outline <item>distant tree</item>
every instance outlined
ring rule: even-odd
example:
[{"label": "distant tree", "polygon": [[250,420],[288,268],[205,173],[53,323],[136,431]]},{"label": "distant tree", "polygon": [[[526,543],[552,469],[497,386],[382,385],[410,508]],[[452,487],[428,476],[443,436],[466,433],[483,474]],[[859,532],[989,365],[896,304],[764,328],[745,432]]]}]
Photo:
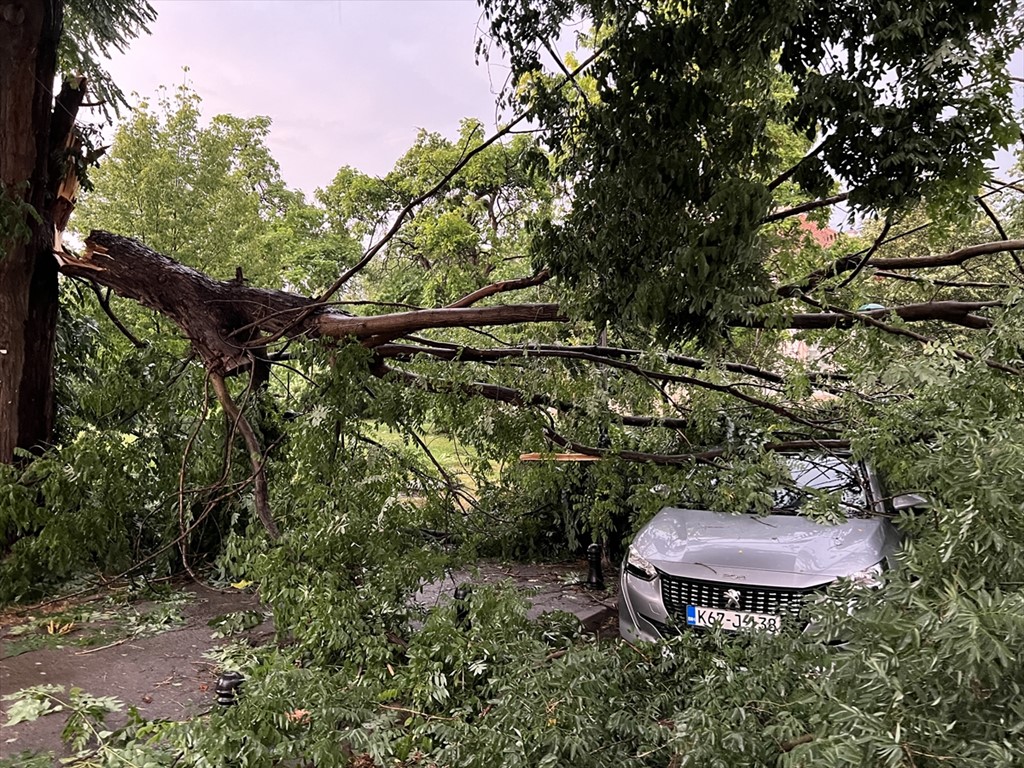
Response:
[{"label": "distant tree", "polygon": [[[389,242],[377,265],[370,266],[365,283],[372,284],[372,298],[427,306],[448,303],[488,282],[520,275],[529,268],[528,257],[532,228],[551,214],[553,194],[548,157],[527,136],[517,136],[511,141],[491,145],[472,158],[446,184],[442,192],[423,202],[400,236]],[[396,163],[393,170],[377,180],[350,168],[341,169],[331,184],[317,194],[334,231],[369,239],[381,231],[406,205],[429,190],[469,151],[477,150],[486,138],[482,122],[466,119],[454,140],[422,131],[413,145]]]},{"label": "distant tree", "polygon": [[314,291],[322,285],[308,284],[308,278],[327,269],[332,276],[358,254],[359,244],[346,234],[328,231],[323,212],[306,203],[301,193],[287,188],[265,142],[270,129],[270,118],[217,115],[204,124],[199,95],[184,85],[172,95],[164,93],[155,106],[144,99],[118,127],[103,163],[89,175],[95,191],[85,195],[76,210],[74,227],[85,235],[92,228],[121,232],[141,240],[179,260],[220,279],[231,279],[241,267],[246,280],[253,284],[280,288],[290,284]]}]

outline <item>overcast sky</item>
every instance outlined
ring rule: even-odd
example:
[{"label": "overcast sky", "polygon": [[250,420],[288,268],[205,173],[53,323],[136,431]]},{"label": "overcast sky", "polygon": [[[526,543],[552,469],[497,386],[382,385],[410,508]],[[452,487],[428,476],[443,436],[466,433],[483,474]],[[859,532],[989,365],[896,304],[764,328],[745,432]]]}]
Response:
[{"label": "overcast sky", "polygon": [[453,136],[461,117],[478,117],[491,127],[496,123],[495,102],[508,71],[499,63],[475,63],[475,43],[482,20],[480,7],[472,0],[156,0],[153,4],[159,15],[150,35],[137,40],[125,55],[116,57],[108,68],[124,92],[152,96],[160,85],[175,87],[187,78],[203,100],[204,117],[224,112],[239,116],[268,115],[274,120],[269,144],[287,183],[308,193],[327,184],[342,165],[350,165],[372,174],[384,174],[411,144],[419,127]]},{"label": "overcast sky", "polygon": [[[150,35],[137,40],[128,52],[112,61],[109,68],[123,91],[152,97],[160,85],[175,87],[187,77],[204,101],[204,116],[227,112],[238,116],[267,115],[274,121],[269,143],[288,185],[310,192],[329,183],[340,166],[350,165],[372,174],[385,174],[412,142],[419,127],[453,136],[462,117],[476,117],[492,128],[496,122],[495,101],[509,72],[500,60],[476,64],[474,46],[484,22],[476,0],[152,0],[159,15]],[[1003,152],[995,163],[1003,173],[1011,163],[1010,154]],[[1024,59],[1018,51],[1013,67],[1016,74],[1024,74]]]}]

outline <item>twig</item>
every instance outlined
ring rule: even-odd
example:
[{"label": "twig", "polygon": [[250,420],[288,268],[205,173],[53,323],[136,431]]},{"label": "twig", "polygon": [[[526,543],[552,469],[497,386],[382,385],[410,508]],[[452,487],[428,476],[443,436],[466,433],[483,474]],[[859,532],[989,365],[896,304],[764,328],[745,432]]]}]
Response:
[{"label": "twig", "polygon": [[818,155],[824,147],[824,140],[799,161],[777,177],[766,186],[769,191],[773,191],[783,183],[790,179],[803,162]]},{"label": "twig", "polygon": [[112,643],[83,651],[76,652],[75,656],[83,656],[115,647],[127,642],[132,637],[126,637]]},{"label": "twig", "polygon": [[[454,177],[476,156],[497,142],[532,115],[533,109],[529,107],[501,129],[477,146],[465,153],[459,161],[432,187],[406,204],[397,215],[391,226],[379,240],[368,249],[360,260],[335,280],[310,307],[304,308],[291,324],[270,337],[262,340],[263,345],[274,341],[286,334],[288,330],[300,324],[316,310],[315,306],[325,302],[336,293],[353,277],[363,270],[373,259],[395,236],[416,207],[430,199],[447,186]],[[563,81],[562,86],[592,64],[602,52],[600,48],[572,71],[572,78]]]},{"label": "twig", "polygon": [[558,55],[548,40],[544,39],[542,44],[548,53],[555,62],[568,82],[571,82],[576,91],[581,98],[581,102],[585,106],[589,105],[589,101],[586,94],[582,89],[576,79],[576,74],[569,71],[566,65]]},{"label": "twig", "polygon": [[[975,197],[976,201],[992,222],[1000,236],[1004,241],[1009,239],[1007,234],[999,219],[993,210],[986,201],[983,196],[979,195]],[[1015,250],[1009,252],[1019,272],[1024,276],[1024,265]]]},{"label": "twig", "polygon": [[762,224],[772,223],[787,218],[825,207],[832,206],[845,201],[849,196],[849,192],[838,194],[827,198],[811,201],[786,209],[776,211],[764,217],[761,221]]},{"label": "twig", "polygon": [[861,272],[884,241],[891,227],[892,221],[892,213],[890,210],[886,215],[881,231],[865,254],[859,264],[853,269],[849,275],[836,286],[834,290],[839,290],[849,285]]},{"label": "twig", "polygon": [[1011,288],[1011,284],[1000,282],[980,282],[945,280],[920,277],[879,270],[873,273],[873,277],[878,277],[908,282],[927,284],[942,287],[971,288],[986,289],[984,288],[1003,289]]},{"label": "twig", "polygon": [[137,349],[143,349],[148,345],[134,335],[115,314],[110,306],[109,302],[110,288],[107,289],[107,295],[104,296],[98,285],[90,281],[84,281],[90,287],[95,294],[101,307],[104,312],[114,325],[133,345]]}]

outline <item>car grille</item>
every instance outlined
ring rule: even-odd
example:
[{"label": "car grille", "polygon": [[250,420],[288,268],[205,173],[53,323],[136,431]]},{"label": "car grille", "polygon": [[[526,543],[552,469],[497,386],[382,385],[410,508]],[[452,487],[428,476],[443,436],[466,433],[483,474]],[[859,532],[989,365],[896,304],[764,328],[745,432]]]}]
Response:
[{"label": "car grille", "polygon": [[[759,587],[681,578],[660,572],[663,602],[669,614],[682,624],[686,624],[686,607],[690,605],[708,608],[729,609],[755,613],[787,615],[797,617],[801,612],[805,597],[824,588],[792,589]],[[736,590],[739,594],[739,605],[729,603],[726,596],[727,590]]]}]

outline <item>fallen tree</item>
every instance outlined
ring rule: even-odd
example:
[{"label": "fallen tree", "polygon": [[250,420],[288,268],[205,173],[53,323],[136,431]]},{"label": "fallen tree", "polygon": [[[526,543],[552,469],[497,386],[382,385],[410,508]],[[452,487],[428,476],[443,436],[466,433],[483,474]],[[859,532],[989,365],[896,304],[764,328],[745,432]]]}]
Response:
[{"label": "fallen tree", "polygon": [[[233,280],[216,280],[151,249],[134,239],[94,230],[86,240],[86,249],[79,257],[64,251],[57,255],[63,274],[99,285],[173,320],[214,382],[214,389],[228,415],[236,422],[252,462],[257,514],[273,536],[278,533],[267,499],[263,449],[243,411],[233,402],[223,378],[248,372],[256,382],[266,380],[265,368],[274,361],[268,345],[280,340],[328,339],[358,343],[373,351],[373,360],[412,359],[422,355],[459,363],[556,358],[583,361],[665,384],[709,389],[770,412],[820,436],[835,435],[835,427],[793,405],[746,391],[743,379],[748,378],[761,388],[785,383],[785,376],[755,366],[724,362],[723,369],[739,377],[736,381],[724,383],[692,375],[644,368],[624,358],[639,357],[639,351],[600,347],[543,346],[480,349],[417,337],[412,334],[433,329],[497,327],[527,323],[567,323],[569,319],[556,303],[468,306],[486,297],[532,287],[547,280],[547,275],[500,282],[479,288],[446,307],[355,317],[322,299],[247,285],[241,273]],[[795,329],[848,328],[866,324],[921,339],[920,334],[893,328],[880,321],[893,316],[908,322],[948,323],[965,328],[989,329],[992,319],[976,313],[1006,305],[1000,300],[976,301],[939,300],[890,308],[792,313],[780,326]],[[1007,252],[1022,246],[1017,240],[978,245],[943,256],[882,260],[867,265],[895,269],[925,269],[964,263],[964,252],[974,257]],[[507,403],[570,411],[575,407],[543,395],[522,393],[497,384],[460,385],[468,393]],[[624,414],[615,418],[621,425],[684,428],[689,421],[668,416]],[[674,464],[684,459],[624,449],[615,454],[630,460]],[[396,375],[417,386],[423,386],[423,377],[375,363],[370,368],[379,375]],[[707,361],[669,354],[664,362],[700,370],[709,368]],[[552,443],[586,453],[588,449],[549,430]],[[828,375],[811,372],[811,377],[828,389]],[[1013,367],[991,361],[996,368],[1016,374]],[[713,454],[699,453],[687,455],[700,458]]]},{"label": "fallen tree", "polygon": [[[389,178],[374,181],[345,168],[314,211],[289,198],[265,163],[254,176],[268,200],[238,193],[231,209],[256,212],[260,238],[225,225],[206,252],[191,248],[219,224],[195,219],[226,188],[179,184],[119,190],[158,197],[157,213],[131,208],[113,225],[88,237],[81,255],[58,250],[65,276],[62,368],[77,386],[64,396],[66,432],[42,457],[0,467],[0,520],[17,540],[0,562],[4,597],[19,598],[88,570],[161,576],[209,562],[238,589],[253,582],[289,643],[245,655],[247,691],[230,713],[183,724],[149,723],[102,738],[103,759],[174,765],[299,762],[456,765],[573,766],[942,764],[1018,765],[1021,619],[1024,404],[1020,391],[1021,316],[1013,180],[981,206],[985,157],[1010,134],[1005,59],[1021,36],[1012,3],[963,10],[942,3],[805,5],[493,2],[495,33],[511,49],[519,93],[555,152],[554,160],[509,131],[487,141],[469,124],[455,142],[423,135]],[[815,602],[811,632],[743,638],[685,635],[667,650],[589,642],[557,618],[532,625],[515,597],[480,588],[465,607],[414,612],[408,599],[427,581],[480,555],[562,544],[559,555],[593,539],[619,545],[660,507],[699,495],[712,509],[763,511],[780,472],[772,450],[849,450],[872,459],[896,489],[928,494],[933,511],[900,520],[909,541],[880,591],[839,584],[838,600]],[[557,63],[561,16],[577,11],[595,25],[593,70]],[[868,213],[863,235],[814,238],[840,203]],[[166,202],[174,200],[195,238],[160,238]],[[517,461],[524,450],[544,458],[548,449],[601,459],[585,464]],[[942,207],[933,239],[922,238],[920,198]],[[256,253],[267,257],[228,280],[234,263]],[[301,240],[282,237],[306,217],[316,222]],[[277,256],[295,244],[303,270]],[[907,93],[878,96],[892,83]]]},{"label": "fallen tree", "polygon": [[[66,252],[56,254],[63,274],[91,281],[172,319],[187,337],[208,369],[223,374],[235,373],[251,365],[255,349],[265,347],[266,338],[320,338],[374,340],[373,347],[387,343],[378,337],[399,338],[425,329],[507,325],[534,322],[565,322],[570,318],[555,304],[512,304],[473,308],[468,306],[483,297],[537,285],[532,277],[492,284],[447,307],[360,317],[341,312],[329,302],[288,292],[247,286],[242,278],[221,282],[152,250],[132,238],[94,230],[86,240],[86,251],[79,257]],[[892,315],[910,322],[941,321],[978,329],[991,328],[991,320],[976,313],[980,310],[1007,305],[1001,300],[977,301],[937,300],[928,302],[854,312],[795,313],[774,328],[817,329],[854,326],[858,318],[883,319]],[[986,243],[969,249],[978,253],[994,254],[1024,248],[1024,241]],[[941,257],[920,257],[923,266],[940,266],[958,262]],[[912,269],[915,259],[885,259],[877,265],[892,270],[895,262],[912,262],[900,268]]]}]

